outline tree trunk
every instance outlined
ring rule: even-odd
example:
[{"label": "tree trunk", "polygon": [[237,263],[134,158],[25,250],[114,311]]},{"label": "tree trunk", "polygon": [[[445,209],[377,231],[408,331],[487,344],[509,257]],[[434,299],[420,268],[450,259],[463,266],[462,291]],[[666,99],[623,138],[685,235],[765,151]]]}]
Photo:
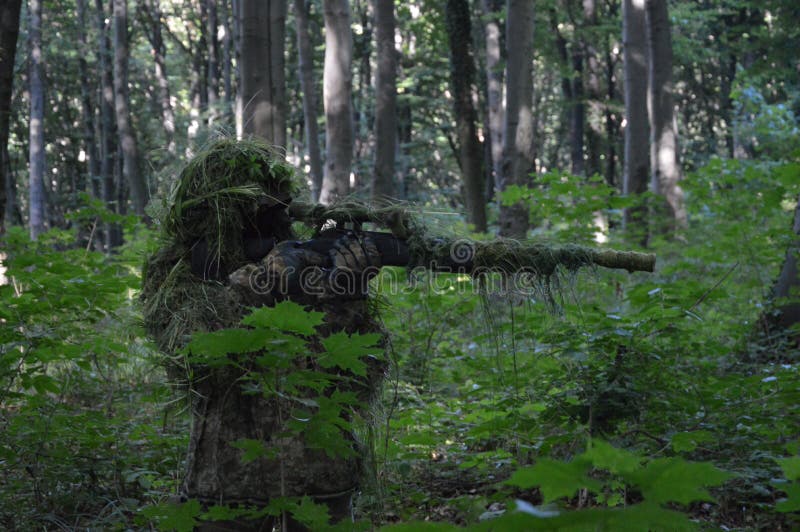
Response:
[{"label": "tree trunk", "polygon": [[[534,3],[529,0],[507,0],[506,40],[507,59],[506,74],[506,109],[503,138],[503,167],[500,182],[500,191],[504,190],[510,185],[527,185],[530,181],[530,174],[535,171],[534,119],[532,106],[533,90],[533,59]],[[509,206],[500,206],[500,235],[523,239],[526,235],[529,223],[529,210],[526,204],[519,203]]]},{"label": "tree trunk", "polygon": [[231,20],[231,11],[228,0],[223,0],[222,7],[222,21],[224,34],[222,40],[222,68],[223,86],[225,97],[225,115],[229,118],[231,111],[231,106],[233,102],[232,69],[233,56],[232,49],[232,30],[233,24]]},{"label": "tree trunk", "polygon": [[598,59],[598,51],[595,45],[593,32],[598,25],[597,9],[595,0],[583,0],[584,29],[580,39],[585,59],[586,90],[587,108],[588,114],[587,118],[586,143],[587,163],[586,174],[590,176],[601,173],[600,158],[600,126],[602,118],[600,76],[600,65]]},{"label": "tree trunk", "polygon": [[6,191],[11,180],[7,170],[10,166],[8,162],[8,153],[7,149],[9,134],[11,111],[11,100],[13,88],[14,72],[14,65],[20,22],[21,0],[8,0],[0,6],[0,234],[4,233],[5,229],[6,205],[8,199]]},{"label": "tree trunk", "polygon": [[685,227],[687,220],[683,192],[679,184],[682,174],[679,157],[679,150],[676,118],[674,112],[672,72],[672,47],[668,14],[666,0],[646,0],[647,39],[649,54],[648,77],[648,106],[650,113],[651,138],[650,151],[652,174],[652,190],[657,194],[663,195],[669,207],[670,213],[677,227]]},{"label": "tree trunk", "polygon": [[29,137],[29,224],[31,238],[35,240],[45,229],[45,221],[46,213],[44,184],[45,166],[44,117],[44,91],[42,75],[44,60],[42,53],[41,30],[42,0],[29,0],[29,48],[30,58],[29,81],[30,106]]},{"label": "tree trunk", "polygon": [[606,38],[604,51],[605,61],[605,74],[607,91],[604,109],[604,119],[606,139],[606,155],[605,178],[606,182],[609,186],[617,188],[617,161],[619,128],[614,111],[617,95],[615,77],[615,71],[616,61],[612,53],[611,45]]},{"label": "tree trunk", "polygon": [[203,0],[205,2],[206,12],[207,68],[207,81],[206,86],[208,95],[209,115],[209,121],[213,122],[218,110],[216,106],[219,96],[219,48],[217,27],[218,25],[218,19],[217,0]]},{"label": "tree trunk", "polygon": [[397,65],[397,54],[394,41],[395,31],[394,0],[375,0],[375,17],[377,58],[375,118],[375,137],[376,145],[372,194],[372,200],[379,202],[397,196],[397,188],[395,182],[395,160],[397,145],[397,91],[396,87]]},{"label": "tree trunk", "polygon": [[[797,236],[787,252],[783,266],[772,292],[772,298],[778,305],[773,318],[767,317],[766,322],[769,327],[777,327],[781,333],[789,330],[800,322],[800,274],[798,268],[798,254],[800,254],[800,196],[794,214],[793,232]],[[800,337],[795,331],[794,336],[796,340]]]},{"label": "tree trunk", "polygon": [[136,214],[143,217],[149,198],[149,194],[144,176],[139,170],[138,147],[130,119],[128,85],[128,59],[127,0],[113,0],[114,40],[114,95],[116,119],[123,159],[123,176],[130,189],[134,210]]},{"label": "tree trunk", "polygon": [[453,106],[458,142],[460,166],[463,177],[465,201],[468,221],[473,224],[477,232],[485,232],[487,228],[485,192],[484,187],[484,170],[483,150],[476,132],[477,113],[473,101],[473,85],[475,81],[475,66],[471,50],[471,26],[469,5],[467,0],[447,0],[445,9],[446,23],[450,46],[450,83],[453,94]]},{"label": "tree trunk", "polygon": [[583,78],[584,62],[580,43],[574,41],[571,55],[572,67],[572,99],[570,117],[570,144],[571,174],[583,176],[585,174],[584,153],[584,135],[586,114],[585,108]]},{"label": "tree trunk", "polygon": [[87,24],[86,15],[86,0],[77,0],[76,5],[78,22],[77,26],[79,50],[78,57],[78,62],[81,87],[82,118],[84,127],[84,144],[91,191],[95,198],[101,198],[100,171],[100,164],[96,141],[95,126],[95,106],[92,100],[93,90],[90,82],[88,65],[86,61],[89,51],[85,29]]},{"label": "tree trunk", "polygon": [[501,28],[499,19],[502,6],[501,0],[483,0],[482,3],[485,20],[486,60],[487,90],[488,122],[493,181],[497,182],[502,171],[503,137],[504,109],[503,104],[503,73],[501,51]]},{"label": "tree trunk", "polygon": [[280,148],[286,148],[286,139],[284,51],[285,47],[285,23],[287,6],[286,2],[275,0],[240,0],[242,33],[241,38],[241,72],[240,87],[243,109],[242,117],[244,133],[264,138],[270,143]]},{"label": "tree trunk", "polygon": [[[113,212],[118,212],[114,172],[117,149],[116,140],[117,136],[114,113],[114,93],[111,54],[111,45],[106,15],[102,0],[95,0],[96,14],[96,21],[98,32],[98,54],[99,58],[101,103],[100,108],[100,168],[102,196],[107,209]],[[112,224],[107,224],[104,230],[106,251],[110,251],[122,244],[122,235],[119,227]]]},{"label": "tree trunk", "polygon": [[316,87],[314,83],[313,60],[313,50],[309,33],[308,10],[305,0],[294,0],[297,40],[298,38],[298,66],[301,89],[303,93],[303,107],[306,142],[306,148],[308,153],[312,187],[311,192],[313,203],[319,200],[323,177],[322,161],[319,143],[319,134],[317,120],[317,102]]},{"label": "tree trunk", "polygon": [[167,151],[171,154],[175,154],[175,117],[171,103],[169,83],[167,75],[165,60],[165,48],[161,28],[161,13],[158,0],[147,0],[142,8],[147,10],[151,28],[150,32],[146,32],[151,45],[154,62],[154,72],[158,85],[158,95],[163,125],[167,142]]},{"label": "tree trunk", "polygon": [[[624,141],[623,193],[627,195],[637,195],[646,192],[648,188],[648,124],[647,101],[647,65],[644,0],[623,0],[623,25],[625,118],[627,123],[625,128]],[[644,231],[643,242],[647,237],[645,209],[640,208],[625,210],[625,223],[634,222],[635,230]]]},{"label": "tree trunk", "polygon": [[350,10],[348,0],[323,0],[325,27],[325,55],[323,96],[326,119],[326,146],[327,156],[320,198],[321,203],[328,204],[347,195],[349,190],[354,140],[352,108],[352,64],[353,42],[350,24]]},{"label": "tree trunk", "polygon": [[232,24],[232,36],[235,60],[235,77],[237,85],[234,104],[235,124],[237,137],[241,138],[244,132],[244,105],[242,93],[242,0],[231,0]]}]

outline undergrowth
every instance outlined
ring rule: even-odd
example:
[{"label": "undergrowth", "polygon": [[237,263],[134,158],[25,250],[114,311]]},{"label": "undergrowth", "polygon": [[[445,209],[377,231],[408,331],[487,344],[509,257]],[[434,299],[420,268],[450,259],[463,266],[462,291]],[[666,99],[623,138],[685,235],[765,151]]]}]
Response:
[{"label": "undergrowth", "polygon": [[[589,270],[561,279],[552,305],[538,294],[504,293],[502,285],[479,288],[465,275],[405,278],[379,276],[374,288],[384,303],[380,312],[392,338],[390,352],[396,363],[379,409],[381,421],[374,429],[373,469],[357,502],[358,526],[407,530],[467,528],[478,530],[563,530],[792,529],[800,525],[800,459],[798,351],[796,345],[758,335],[770,288],[792,238],[789,223],[800,180],[798,164],[715,160],[685,181],[691,225],[676,238],[654,238],[649,249],[659,256],[655,274]],[[128,228],[129,244],[114,258],[75,248],[75,232],[52,232],[35,244],[14,228],[3,239],[8,282],[0,292],[0,527],[11,530],[160,528],[186,530],[204,513],[196,503],[175,504],[189,431],[184,396],[166,382],[158,355],[141,330],[138,296],[142,255],[153,246],[151,235]],[[549,221],[538,230],[554,241],[595,244],[598,219],[611,222],[610,246],[635,249],[619,227],[620,209],[628,204],[598,182],[589,188],[570,175],[550,174],[541,188],[513,192],[531,200],[533,219]],[[320,508],[303,499],[278,507],[320,528]]]}]

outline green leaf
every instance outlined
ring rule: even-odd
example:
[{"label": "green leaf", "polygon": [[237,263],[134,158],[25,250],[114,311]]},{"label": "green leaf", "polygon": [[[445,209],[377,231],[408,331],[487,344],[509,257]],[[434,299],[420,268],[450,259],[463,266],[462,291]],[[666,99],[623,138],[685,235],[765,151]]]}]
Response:
[{"label": "green leaf", "polygon": [[242,320],[243,324],[258,328],[274,329],[309,336],[315,334],[315,327],[323,323],[325,313],[305,310],[303,306],[288,300],[279,303],[273,307],[261,307],[256,309]]},{"label": "green leaf", "polygon": [[243,450],[244,452],[241,458],[241,462],[245,464],[249,463],[263,456],[270,454],[271,450],[266,447],[263,441],[259,440],[242,438],[235,441],[230,444],[233,447]]},{"label": "green leaf", "polygon": [[583,456],[590,460],[595,467],[607,470],[614,474],[629,473],[641,468],[642,457],[628,451],[616,448],[606,442],[599,440],[593,440],[591,449],[587,450]]},{"label": "green leaf", "polygon": [[193,499],[181,504],[164,504],[148,507],[141,511],[147,517],[156,521],[159,530],[175,530],[179,532],[191,532],[197,524],[196,517],[200,515],[201,511],[201,507],[199,501]]},{"label": "green leaf", "polygon": [[776,506],[776,510],[783,513],[800,511],[800,483],[794,482],[790,483],[772,483],[777,489],[786,493],[787,494],[787,498],[778,502]]},{"label": "green leaf", "polygon": [[716,468],[713,464],[706,462],[689,462],[680,458],[673,457],[654,460],[648,463],[644,469],[624,474],[623,477],[640,487],[646,501],[656,503],[674,502],[686,504],[699,500],[712,501],[713,499],[703,487],[720,485],[733,475]]},{"label": "green leaf", "polygon": [[517,469],[505,484],[525,489],[529,489],[538,486],[542,493],[545,504],[561,497],[571,497],[578,489],[587,488],[596,491],[601,487],[597,481],[586,476],[591,467],[591,462],[581,457],[579,457],[570,462],[563,462],[542,458],[534,465]]},{"label": "green leaf", "polygon": [[800,479],[800,456],[795,456],[793,457],[783,458],[777,460],[787,480],[795,481]]},{"label": "green leaf", "polygon": [[225,329],[214,332],[194,334],[184,351],[208,364],[221,363],[227,363],[226,355],[236,353],[247,353],[256,352],[264,348],[268,339],[274,336],[273,332],[260,329]]},{"label": "green leaf", "polygon": [[680,432],[673,435],[671,439],[671,446],[675,452],[690,452],[695,450],[700,443],[713,441],[713,435],[707,431],[696,431],[692,432]]},{"label": "green leaf", "polygon": [[362,359],[368,356],[380,356],[384,349],[378,345],[381,339],[380,335],[376,333],[348,335],[344,332],[340,332],[323,339],[322,343],[326,350],[326,354],[320,357],[319,364],[326,368],[337,367],[362,377],[366,375],[366,365]]},{"label": "green leaf", "polygon": [[305,525],[311,530],[319,530],[325,527],[328,523],[330,518],[328,508],[325,504],[316,504],[311,498],[306,496],[301,499],[291,511],[293,517]]}]

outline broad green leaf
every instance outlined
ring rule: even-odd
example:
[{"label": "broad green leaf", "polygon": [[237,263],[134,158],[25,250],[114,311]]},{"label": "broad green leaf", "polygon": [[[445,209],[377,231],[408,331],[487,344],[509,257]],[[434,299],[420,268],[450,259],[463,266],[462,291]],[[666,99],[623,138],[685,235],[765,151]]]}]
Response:
[{"label": "broad green leaf", "polygon": [[673,435],[671,439],[671,446],[675,452],[690,452],[695,450],[700,443],[713,441],[713,435],[707,431],[696,431],[692,432],[680,432]]},{"label": "broad green leaf", "polygon": [[226,362],[225,358],[228,354],[237,353],[247,353],[256,352],[264,348],[267,341],[270,337],[275,336],[273,332],[260,329],[225,329],[208,333],[196,333],[184,351],[210,364]]},{"label": "broad green leaf", "polygon": [[159,530],[174,530],[178,532],[191,532],[197,524],[196,519],[201,513],[201,507],[199,501],[192,499],[185,503],[179,504],[163,504],[146,508],[141,511],[145,516],[156,521]]},{"label": "broad green leaf", "polygon": [[782,469],[787,480],[795,481],[800,479],[800,456],[796,456],[792,457],[784,458],[777,460]]},{"label": "broad green leaf", "polygon": [[545,504],[561,497],[571,497],[578,489],[587,488],[595,491],[599,490],[601,486],[599,482],[586,476],[591,467],[591,462],[579,457],[570,462],[562,462],[544,458],[540,459],[532,466],[523,467],[516,470],[506,484],[524,489],[528,489],[538,486],[542,494]]},{"label": "broad green leaf", "polygon": [[773,486],[787,494],[787,498],[778,502],[776,506],[776,510],[784,513],[800,511],[800,483],[796,482],[789,483],[772,483]]},{"label": "broad green leaf", "polygon": [[273,307],[261,307],[256,309],[242,320],[242,324],[259,328],[276,329],[282,331],[300,334],[308,337],[315,333],[315,327],[323,323],[325,313],[305,310],[303,306],[288,300],[279,303]]},{"label": "broad green leaf", "polygon": [[321,341],[327,352],[319,358],[319,364],[326,368],[337,367],[359,376],[366,376],[366,365],[362,358],[369,356],[381,356],[383,349],[378,345],[382,336],[376,333],[347,335],[344,331],[331,335]]},{"label": "broad green leaf", "polygon": [[328,524],[330,517],[328,507],[324,504],[317,504],[309,497],[303,497],[295,507],[290,510],[294,518],[310,528],[310,530],[320,530]]},{"label": "broad green leaf", "polygon": [[699,500],[711,501],[713,499],[704,487],[720,485],[730,478],[730,474],[717,468],[713,464],[706,462],[689,462],[680,458],[673,457],[654,460],[648,463],[643,469],[622,475],[630,482],[640,487],[646,501],[654,503],[676,502],[686,504]]},{"label": "broad green leaf", "polygon": [[628,473],[641,468],[642,457],[628,451],[616,448],[606,442],[599,440],[593,440],[591,449],[588,449],[583,456],[590,460],[595,467],[606,470],[616,474]]},{"label": "broad green leaf", "polygon": [[242,463],[247,464],[263,456],[270,454],[271,450],[266,447],[263,441],[259,440],[242,438],[235,441],[230,444],[233,447],[243,450],[244,452],[241,457]]}]

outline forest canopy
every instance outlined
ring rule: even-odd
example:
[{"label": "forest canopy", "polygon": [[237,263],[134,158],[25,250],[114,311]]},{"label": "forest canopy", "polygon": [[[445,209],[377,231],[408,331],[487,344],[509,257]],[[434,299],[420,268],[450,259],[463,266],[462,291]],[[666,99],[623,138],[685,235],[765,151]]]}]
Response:
[{"label": "forest canopy", "polygon": [[[791,530],[800,526],[800,275],[800,26],[800,5],[794,0],[506,0],[95,0],[5,0],[0,6],[0,529],[190,529],[217,521],[262,522],[287,530],[336,528],[333,506],[314,491],[211,502],[184,494],[198,419],[199,382],[241,386],[242,402],[255,395],[291,414],[281,435],[223,441],[244,464],[266,464],[278,437],[301,436],[321,465],[358,454],[360,473],[352,492],[353,518],[337,525],[344,529],[431,530],[682,529]],[[232,295],[234,280],[191,269],[196,258],[250,273],[284,240],[328,239],[326,261],[357,243],[366,256],[392,243],[408,268],[373,260],[366,293],[321,303],[290,297],[260,300]],[[193,297],[192,320],[166,340],[150,329],[177,313],[162,287],[175,279]],[[324,315],[355,316],[364,311],[371,317],[359,327],[330,328]],[[367,397],[352,383],[383,380]],[[261,230],[292,215],[281,235]],[[362,229],[383,232],[380,247]]]}]

